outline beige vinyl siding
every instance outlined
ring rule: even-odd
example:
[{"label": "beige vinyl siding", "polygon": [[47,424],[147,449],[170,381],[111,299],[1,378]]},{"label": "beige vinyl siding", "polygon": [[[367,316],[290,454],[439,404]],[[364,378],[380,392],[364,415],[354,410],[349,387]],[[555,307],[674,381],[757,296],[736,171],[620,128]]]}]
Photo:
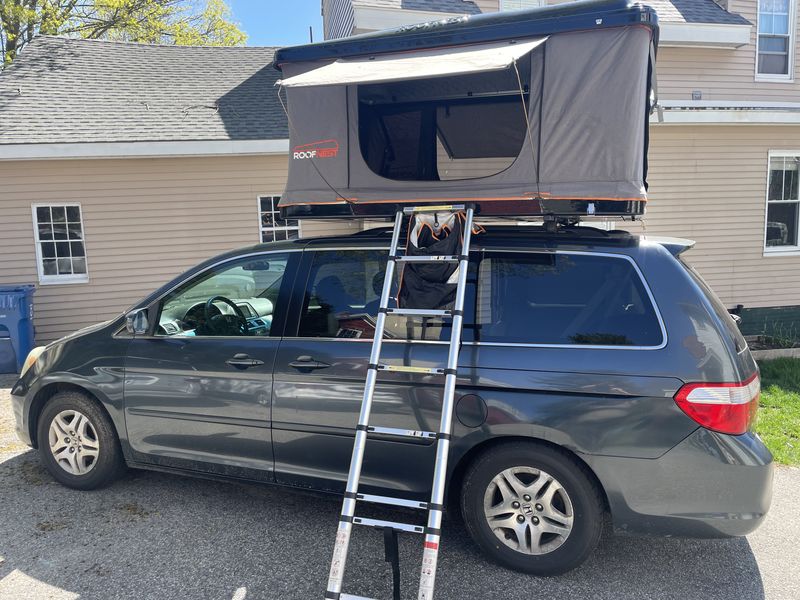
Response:
[{"label": "beige vinyl siding", "polygon": [[734,50],[722,49],[663,47],[659,50],[658,62],[659,94],[662,99],[679,100],[691,100],[693,90],[702,91],[704,100],[716,101],[723,100],[748,101],[800,102],[800,62],[796,59],[800,51],[800,40],[795,34],[795,82],[774,82],[755,81],[757,29],[757,0],[737,0],[730,3],[730,9],[749,20],[753,25],[751,32],[751,43]]},{"label": "beige vinyl siding", "polygon": [[323,20],[324,36],[325,40],[345,37],[353,34],[354,22],[354,16],[352,0],[323,0],[322,6]]},{"label": "beige vinyl siding", "polygon": [[[35,203],[81,203],[89,274],[89,283],[39,285],[35,295],[37,342],[47,342],[89,324],[113,317],[168,280],[205,259],[233,248],[259,243],[258,195],[279,195],[285,187],[287,157],[241,156],[233,157],[28,161],[0,162],[0,284],[38,283],[31,205]],[[301,223],[302,235],[326,235],[357,230],[357,224],[339,221],[322,223]]]},{"label": "beige vinyl siding", "polygon": [[[800,305],[800,256],[764,256],[764,239],[768,154],[770,150],[800,150],[800,126],[715,126],[658,126],[651,128],[649,199],[645,221],[647,233],[690,238],[697,241],[697,246],[685,255],[729,307],[741,304],[750,307]],[[620,228],[641,231],[625,222]]]}]

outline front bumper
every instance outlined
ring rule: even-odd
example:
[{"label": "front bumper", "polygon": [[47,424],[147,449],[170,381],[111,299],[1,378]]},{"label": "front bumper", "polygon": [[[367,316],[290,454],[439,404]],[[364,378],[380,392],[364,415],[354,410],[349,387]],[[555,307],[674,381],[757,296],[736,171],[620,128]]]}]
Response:
[{"label": "front bumper", "polygon": [[774,466],[770,452],[755,434],[749,433],[738,436],[720,434],[703,429],[698,429],[670,451],[656,459],[636,459],[617,457],[583,456],[598,477],[607,494],[615,530],[642,535],[701,537],[728,537],[748,534],[761,524],[771,503]]},{"label": "front bumper", "polygon": [[27,389],[20,379],[12,388],[10,397],[12,412],[14,416],[15,424],[15,431],[19,439],[28,446],[33,446],[32,442],[28,422],[29,411],[27,410],[28,406],[26,401]]}]

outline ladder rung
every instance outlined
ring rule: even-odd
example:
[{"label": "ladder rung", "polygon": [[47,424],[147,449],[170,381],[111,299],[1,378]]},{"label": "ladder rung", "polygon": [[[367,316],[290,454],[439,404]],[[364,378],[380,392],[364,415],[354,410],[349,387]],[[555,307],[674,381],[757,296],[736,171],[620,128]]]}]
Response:
[{"label": "ladder rung", "polygon": [[429,503],[425,502],[376,495],[374,495],[357,493],[357,500],[367,502],[418,509],[427,509]]},{"label": "ladder rung", "polygon": [[465,205],[461,204],[445,204],[441,205],[433,205],[409,207],[404,207],[403,211],[405,214],[439,212],[448,212],[461,211],[465,210]]},{"label": "ladder rung", "polygon": [[456,263],[460,261],[460,257],[456,255],[440,255],[418,256],[411,256],[408,255],[404,256],[396,257],[397,262],[417,262],[428,263],[439,262]]},{"label": "ladder rung", "polygon": [[380,528],[387,528],[414,533],[424,533],[424,527],[422,526],[381,520],[358,517],[353,517],[353,522],[354,524]]},{"label": "ladder rung", "polygon": [[374,599],[367,597],[359,596],[343,593],[342,592],[339,596],[340,600],[374,600]]},{"label": "ladder rung", "polygon": [[439,317],[452,317],[452,310],[419,309],[388,308],[387,309],[387,314],[403,316]]},{"label": "ladder rung", "polygon": [[367,431],[370,433],[374,433],[391,435],[414,438],[431,439],[436,438],[437,434],[435,432],[403,429],[383,427],[368,426]]},{"label": "ladder rung", "polygon": [[379,364],[378,369],[383,371],[411,373],[430,374],[441,375],[445,373],[443,368],[416,367],[410,366],[403,366]]}]

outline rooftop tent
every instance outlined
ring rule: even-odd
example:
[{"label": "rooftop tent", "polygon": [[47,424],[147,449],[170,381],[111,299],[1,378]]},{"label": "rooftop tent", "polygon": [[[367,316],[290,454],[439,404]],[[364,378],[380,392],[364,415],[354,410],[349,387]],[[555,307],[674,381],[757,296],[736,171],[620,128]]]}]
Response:
[{"label": "rooftop tent", "polygon": [[390,216],[399,206],[449,202],[473,202],[482,215],[642,215],[646,200],[646,165],[648,120],[657,35],[656,16],[651,9],[619,0],[595,0],[536,9],[462,18],[279,50],[275,63],[282,72],[281,93],[287,104],[291,145],[288,184],[280,204],[283,217]]}]

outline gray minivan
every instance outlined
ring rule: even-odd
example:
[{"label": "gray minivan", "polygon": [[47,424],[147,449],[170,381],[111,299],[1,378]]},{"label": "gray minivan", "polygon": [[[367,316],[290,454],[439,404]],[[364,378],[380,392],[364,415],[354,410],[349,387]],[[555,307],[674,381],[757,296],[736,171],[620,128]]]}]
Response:
[{"label": "gray minivan", "polygon": [[[681,255],[692,244],[684,240],[651,240],[622,232],[572,226],[553,233],[537,227],[491,226],[473,240],[448,481],[450,511],[459,506],[471,537],[489,557],[511,568],[541,575],[563,573],[584,561],[598,542],[605,512],[619,532],[710,537],[744,535],[761,524],[771,500],[773,458],[752,429],[759,396],[758,369],[731,315]],[[251,247],[212,258],[169,283],[116,319],[78,332],[32,352],[11,395],[20,438],[37,449],[53,477],[67,486],[88,490],[111,482],[125,466],[277,484],[337,493],[344,489],[387,257],[390,230],[379,228],[349,236],[278,242]],[[426,501],[436,452],[433,441],[371,436],[359,491]],[[419,430],[436,430],[441,402],[441,378],[417,373],[381,372],[376,390],[372,421],[376,425]],[[388,322],[383,353],[389,363],[437,366],[445,364],[449,323],[393,317]]]}]

